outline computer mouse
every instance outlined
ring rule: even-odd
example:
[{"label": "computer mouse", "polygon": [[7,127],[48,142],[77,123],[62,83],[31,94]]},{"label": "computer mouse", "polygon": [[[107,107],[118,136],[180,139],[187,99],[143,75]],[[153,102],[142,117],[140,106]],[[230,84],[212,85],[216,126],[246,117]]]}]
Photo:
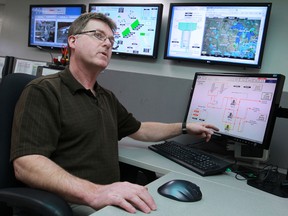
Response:
[{"label": "computer mouse", "polygon": [[189,181],[177,179],[176,180],[172,180],[167,182],[158,188],[158,192],[159,194],[171,199],[184,202],[193,202],[198,201],[202,199],[202,193],[199,186]]}]

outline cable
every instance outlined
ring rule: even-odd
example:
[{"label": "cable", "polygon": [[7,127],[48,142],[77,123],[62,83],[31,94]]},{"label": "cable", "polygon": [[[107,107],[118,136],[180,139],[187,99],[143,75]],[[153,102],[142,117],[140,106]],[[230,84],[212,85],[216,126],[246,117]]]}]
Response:
[{"label": "cable", "polygon": [[278,170],[278,166],[270,164],[267,164],[263,169],[259,171],[258,178],[259,181],[270,183],[274,183],[279,181],[280,176]]},{"label": "cable", "polygon": [[51,62],[53,65],[53,56],[51,52],[45,49],[44,49],[40,46],[35,46],[40,50],[46,52],[48,52],[50,54],[51,58]]},{"label": "cable", "polygon": [[272,183],[276,183],[279,181],[280,177],[279,171],[278,170],[278,166],[271,164],[266,164],[262,169],[255,171],[247,169],[248,170],[233,170],[235,171],[232,171],[236,173],[235,178],[238,180],[254,180],[259,182]]}]

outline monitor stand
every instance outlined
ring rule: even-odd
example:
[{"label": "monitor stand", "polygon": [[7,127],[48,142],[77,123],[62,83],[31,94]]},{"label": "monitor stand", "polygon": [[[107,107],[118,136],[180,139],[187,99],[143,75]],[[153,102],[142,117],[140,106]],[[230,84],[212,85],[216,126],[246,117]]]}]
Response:
[{"label": "monitor stand", "polygon": [[[269,170],[259,171],[260,174],[257,175],[256,178],[252,178],[247,180],[247,184],[253,187],[258,189],[280,197],[287,198],[288,198],[288,169],[286,175],[281,173],[276,170],[277,171],[271,171],[268,173]],[[282,118],[288,118],[288,109],[286,108],[279,107],[277,111],[277,117]]]},{"label": "monitor stand", "polygon": [[252,167],[245,165],[239,165],[234,164],[231,168],[234,173],[241,176],[246,179],[247,179],[247,183],[248,185],[258,189],[280,197],[287,198],[288,198],[288,172],[286,175],[279,172],[278,173],[278,169],[268,169],[257,167]]},{"label": "monitor stand", "polygon": [[281,173],[276,173],[277,177],[274,181],[259,179],[259,178],[248,180],[247,179],[247,184],[253,187],[258,189],[280,197],[287,198],[288,198],[288,183],[287,176]]}]

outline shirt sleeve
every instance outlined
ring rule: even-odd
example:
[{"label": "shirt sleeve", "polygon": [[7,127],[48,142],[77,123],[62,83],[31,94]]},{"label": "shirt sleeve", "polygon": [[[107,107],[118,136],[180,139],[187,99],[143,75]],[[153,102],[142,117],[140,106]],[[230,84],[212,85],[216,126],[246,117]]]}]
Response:
[{"label": "shirt sleeve", "polygon": [[134,116],[130,113],[128,113],[125,118],[122,118],[119,125],[118,126],[118,130],[119,134],[118,136],[118,140],[120,140],[124,137],[128,136],[138,131],[141,125],[141,122],[140,122],[134,118]]},{"label": "shirt sleeve", "polygon": [[60,129],[59,114],[59,110],[56,96],[53,93],[38,85],[30,84],[24,90],[16,106],[15,110],[12,130],[11,149],[10,159],[12,160],[18,157],[30,154],[40,154],[49,157],[56,148]]}]

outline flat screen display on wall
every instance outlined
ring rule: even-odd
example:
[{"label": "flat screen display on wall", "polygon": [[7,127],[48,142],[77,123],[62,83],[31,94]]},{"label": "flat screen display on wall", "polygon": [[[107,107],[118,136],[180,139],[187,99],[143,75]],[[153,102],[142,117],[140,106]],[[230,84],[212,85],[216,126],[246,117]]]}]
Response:
[{"label": "flat screen display on wall", "polygon": [[272,3],[178,3],[171,3],[169,13],[164,58],[174,60],[181,60],[198,62],[210,64],[223,64],[257,68],[261,68],[261,66],[269,20]]},{"label": "flat screen display on wall", "polygon": [[157,58],[158,50],[158,46],[162,16],[163,4],[98,4],[89,4],[89,12],[95,12],[102,13],[111,18],[117,25],[117,30],[114,36],[117,43],[117,48],[112,51],[114,55],[127,56],[136,56],[152,58]]},{"label": "flat screen display on wall", "polygon": [[39,46],[53,49],[56,48],[61,48],[67,45],[67,41],[68,31],[71,24],[77,17],[86,11],[86,5],[30,5],[29,22],[29,35],[28,46],[35,47]]}]

